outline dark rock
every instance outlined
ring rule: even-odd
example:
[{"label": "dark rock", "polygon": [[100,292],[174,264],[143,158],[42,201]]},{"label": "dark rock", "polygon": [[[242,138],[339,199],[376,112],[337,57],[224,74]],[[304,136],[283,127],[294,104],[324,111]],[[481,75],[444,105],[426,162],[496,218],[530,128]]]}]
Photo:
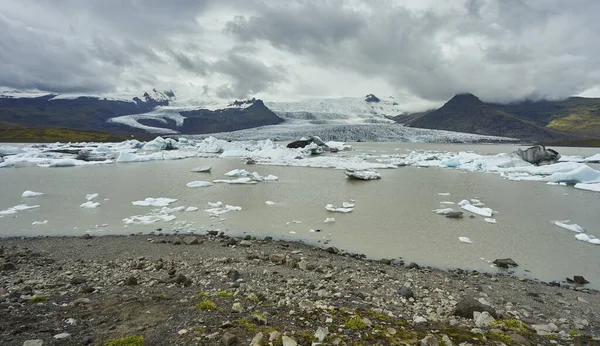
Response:
[{"label": "dark rock", "polygon": [[584,285],[590,283],[582,276],[574,276],[573,279],[574,282],[578,284]]},{"label": "dark rock", "polygon": [[287,144],[287,148],[303,148],[307,146],[313,142],[310,140],[298,140]]},{"label": "dark rock", "polygon": [[92,287],[87,285],[83,285],[79,287],[79,292],[85,294],[93,293],[95,290],[96,289]]},{"label": "dark rock", "polygon": [[93,343],[93,337],[89,336],[84,336],[82,339],[82,344],[85,345],[89,345]]},{"label": "dark rock", "polygon": [[271,254],[269,257],[270,261],[275,263],[278,264],[283,264],[286,258],[286,256],[282,254],[277,254],[277,253],[275,254]]},{"label": "dark rock", "polygon": [[252,236],[250,235],[246,235],[243,239],[243,240],[247,240],[247,241],[252,239]]},{"label": "dark rock", "polygon": [[513,344],[517,345],[526,346],[530,346],[531,344],[526,338],[519,334],[514,333],[509,335],[509,338],[512,340]]},{"label": "dark rock", "polygon": [[172,244],[175,245],[180,245],[182,244],[182,240],[179,238],[175,238],[172,240]]},{"label": "dark rock", "polygon": [[407,299],[412,298],[414,298],[414,293],[410,287],[402,287],[397,291],[398,295]]},{"label": "dark rock", "polygon": [[517,267],[518,265],[515,261],[510,258],[506,258],[504,259],[497,259],[493,261],[493,265],[494,264],[497,266],[502,268]]},{"label": "dark rock", "polygon": [[447,218],[452,218],[456,219],[459,218],[463,218],[463,212],[459,211],[453,211],[448,213],[444,216]]},{"label": "dark rock", "polygon": [[230,281],[237,281],[241,276],[241,274],[236,270],[230,270],[227,274],[227,276]]},{"label": "dark rock", "polygon": [[382,259],[378,261],[381,263],[387,265],[391,265],[392,263],[393,262],[389,259]]},{"label": "dark rock", "polygon": [[234,238],[230,238],[226,241],[226,245],[229,246],[233,246],[237,245],[237,240]]},{"label": "dark rock", "polygon": [[559,281],[553,280],[554,281],[550,281],[548,284],[549,286],[560,287],[560,285],[561,285]]},{"label": "dark rock", "polygon": [[127,278],[124,283],[128,286],[133,286],[138,284],[138,283],[137,279],[133,276],[131,276]]},{"label": "dark rock", "polygon": [[519,149],[515,153],[525,161],[538,166],[556,163],[561,157],[559,153],[551,149],[547,149],[541,145],[536,145],[525,150]]},{"label": "dark rock", "polygon": [[207,234],[212,236],[216,236],[218,235],[218,231],[214,231],[215,230],[211,231],[208,231]]},{"label": "dark rock", "polygon": [[335,247],[329,247],[324,251],[328,251],[326,252],[334,254],[339,254],[340,250]]},{"label": "dark rock", "polygon": [[174,276],[176,272],[176,269],[174,268],[172,268],[167,272],[169,276]]},{"label": "dark rock", "polygon": [[195,245],[200,244],[200,243],[197,237],[193,236],[188,236],[183,238],[183,242],[188,245]]},{"label": "dark rock", "polygon": [[410,269],[419,269],[420,267],[419,265],[413,262],[409,262],[411,263],[405,264],[405,268]]},{"label": "dark rock", "polygon": [[473,319],[473,314],[475,311],[482,312],[486,311],[495,318],[497,318],[496,311],[491,307],[483,304],[471,297],[467,297],[460,300],[451,313],[452,315],[461,317],[469,319]]},{"label": "dark rock", "polygon": [[91,237],[91,235],[86,233],[86,234],[83,235],[79,238],[86,239],[90,239]]},{"label": "dark rock", "polygon": [[17,270],[16,266],[11,262],[7,262],[2,265],[2,271],[13,271]]},{"label": "dark rock", "polygon": [[380,99],[373,94],[368,94],[370,95],[366,95],[365,100],[367,102],[372,103],[376,103],[380,102]]},{"label": "dark rock", "polygon": [[222,336],[221,341],[222,345],[227,346],[234,346],[239,344],[239,340],[237,336],[229,332],[227,332]]},{"label": "dark rock", "polygon": [[79,276],[74,276],[70,281],[70,283],[74,285],[78,285],[81,284],[86,283],[87,279],[85,277]]}]

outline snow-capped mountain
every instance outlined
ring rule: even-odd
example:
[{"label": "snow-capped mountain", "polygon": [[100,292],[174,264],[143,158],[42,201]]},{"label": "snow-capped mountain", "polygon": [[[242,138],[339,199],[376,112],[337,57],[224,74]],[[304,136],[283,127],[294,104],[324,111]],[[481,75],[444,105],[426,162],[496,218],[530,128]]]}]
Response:
[{"label": "snow-capped mountain", "polygon": [[324,98],[287,102],[265,102],[265,105],[281,118],[289,122],[306,122],[314,124],[353,124],[376,123],[393,123],[393,121],[387,118],[399,115],[405,113],[403,107],[391,98],[379,98],[372,94],[361,97]]}]

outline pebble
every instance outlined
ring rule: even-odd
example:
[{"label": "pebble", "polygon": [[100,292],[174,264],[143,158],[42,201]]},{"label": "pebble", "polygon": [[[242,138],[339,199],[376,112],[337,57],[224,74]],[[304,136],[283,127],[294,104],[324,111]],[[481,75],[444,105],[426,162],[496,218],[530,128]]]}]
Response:
[{"label": "pebble", "polygon": [[52,337],[55,339],[66,339],[71,337],[71,334],[67,333],[59,333],[61,334],[57,334]]},{"label": "pebble", "polygon": [[24,342],[22,346],[43,346],[43,340],[37,339],[33,339],[35,340],[28,340]]},{"label": "pebble", "polygon": [[285,346],[296,346],[298,345],[297,342],[293,339],[287,336],[283,336],[282,339],[282,345]]}]

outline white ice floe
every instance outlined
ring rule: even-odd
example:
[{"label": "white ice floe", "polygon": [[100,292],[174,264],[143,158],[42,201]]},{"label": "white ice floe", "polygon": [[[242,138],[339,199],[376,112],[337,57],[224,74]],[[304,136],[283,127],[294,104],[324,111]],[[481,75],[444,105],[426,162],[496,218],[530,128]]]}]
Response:
[{"label": "white ice floe", "polygon": [[195,207],[189,207],[184,210],[187,212],[194,212],[199,210],[199,208]]},{"label": "white ice floe", "polygon": [[224,174],[225,176],[234,177],[245,177],[251,174],[250,173],[244,169],[234,169]]},{"label": "white ice floe", "polygon": [[32,205],[32,206],[24,204],[20,204],[10,208],[0,211],[0,215],[6,215],[15,214],[21,211],[38,208],[41,206],[37,205]]},{"label": "white ice floe", "polygon": [[465,243],[472,243],[472,241],[467,237],[459,237],[459,241]]},{"label": "white ice floe", "polygon": [[261,182],[262,181],[277,181],[278,179],[278,177],[270,174],[266,176],[262,176],[256,172],[253,172],[251,175],[252,180]]},{"label": "white ice floe", "polygon": [[493,210],[489,208],[481,208],[473,205],[467,200],[463,200],[457,204],[462,207],[461,208],[475,214],[486,217],[490,218],[493,214]]},{"label": "white ice floe", "polygon": [[352,146],[350,145],[348,145],[343,142],[333,141],[329,141],[324,144],[331,149],[339,151],[350,150],[352,150]]},{"label": "white ice floe", "polygon": [[276,203],[272,201],[266,201],[265,204],[269,205],[273,205]]},{"label": "white ice floe", "polygon": [[582,233],[575,235],[575,238],[578,240],[586,242],[597,245],[600,245],[600,239],[597,238],[593,236]]},{"label": "white ice floe", "polygon": [[216,208],[206,209],[205,211],[211,214],[211,216],[216,216],[232,211],[241,211],[243,207],[228,205],[223,206],[225,207],[220,208]]},{"label": "white ice floe", "polygon": [[213,186],[213,184],[209,182],[205,181],[193,181],[186,184],[187,187],[191,188],[208,187]]},{"label": "white ice floe", "polygon": [[333,223],[335,222],[335,218],[326,218],[324,221],[324,223]]},{"label": "white ice floe", "polygon": [[347,205],[345,208],[343,204],[342,207],[336,207],[332,204],[327,204],[325,207],[325,209],[331,212],[335,212],[346,213],[352,212],[354,209],[354,205],[351,203],[343,202]]},{"label": "white ice floe", "polygon": [[492,218],[484,218],[484,221],[492,224],[496,224],[497,223],[496,219]]},{"label": "white ice floe", "polygon": [[567,183],[562,182],[558,183],[549,181],[548,183],[547,181],[547,185],[556,186],[567,186]]},{"label": "white ice floe", "polygon": [[552,221],[553,224],[564,229],[575,232],[580,233],[584,232],[586,230],[585,229],[577,224],[570,224],[570,220],[555,220],[557,221]]},{"label": "white ice floe", "polygon": [[157,137],[151,141],[144,144],[142,148],[140,149],[147,151],[157,151],[169,149],[178,149],[179,147],[178,143],[176,140],[169,138],[165,139],[159,136]]},{"label": "white ice floe", "polygon": [[375,170],[370,169],[366,169],[364,170],[346,170],[345,172],[346,178],[353,180],[376,180],[381,179],[381,174],[379,173]]},{"label": "white ice floe", "polygon": [[443,193],[438,193],[438,195],[443,196],[448,196],[451,194],[449,193],[441,192]]},{"label": "white ice floe", "polygon": [[355,207],[355,203],[351,202],[343,202],[342,204],[342,208],[353,208]]},{"label": "white ice floe", "polygon": [[32,225],[44,225],[48,223],[48,220],[43,220],[45,221],[36,221],[32,222]]},{"label": "white ice floe", "polygon": [[218,180],[213,180],[213,183],[218,183],[237,184],[257,184],[257,182],[248,177],[242,177],[237,179],[231,180],[220,179]]},{"label": "white ice floe", "polygon": [[441,209],[436,209],[432,211],[435,213],[441,215],[446,215],[454,212],[454,209],[450,208],[443,208]]},{"label": "white ice floe", "polygon": [[203,166],[197,167],[192,169],[191,172],[208,173],[211,171],[212,167],[210,165],[208,166]]},{"label": "white ice floe", "polygon": [[574,187],[581,190],[585,190],[589,191],[600,192],[600,183],[577,183],[579,184],[575,184]]},{"label": "white ice floe", "polygon": [[41,192],[36,192],[29,190],[27,190],[23,192],[21,197],[24,198],[31,198],[41,196],[45,194]]},{"label": "white ice floe", "polygon": [[565,172],[557,172],[553,174],[546,178],[547,181],[553,182],[574,183],[572,184],[583,183],[600,183],[600,172],[586,165],[582,165],[572,170]]},{"label": "white ice floe", "polygon": [[100,206],[100,203],[91,201],[89,201],[80,205],[81,208],[86,208],[90,209],[97,208]]},{"label": "white ice floe", "polygon": [[301,224],[302,222],[303,221],[293,220],[292,221],[286,222],[286,226],[288,226],[292,224]]},{"label": "white ice floe", "polygon": [[145,215],[138,215],[132,216],[128,218],[124,218],[123,221],[126,224],[139,224],[146,225],[161,221],[167,222],[175,220],[176,216],[168,214],[149,214]]},{"label": "white ice floe", "polygon": [[209,207],[214,208],[219,208],[223,206],[224,204],[220,201],[216,202],[209,202],[207,203]]},{"label": "white ice floe", "polygon": [[168,205],[177,201],[177,199],[173,199],[161,197],[157,198],[146,198],[145,200],[137,201],[132,202],[133,205],[138,206],[146,206],[159,207],[163,207],[168,206]]},{"label": "white ice floe", "polygon": [[441,202],[440,203],[440,204],[449,205],[453,205],[457,204],[451,201],[443,201]]},{"label": "white ice floe", "polygon": [[600,153],[598,154],[596,154],[589,157],[586,157],[584,160],[584,162],[591,163],[600,163]]},{"label": "white ice floe", "polygon": [[91,201],[100,195],[97,193],[92,193],[90,194],[86,194],[85,198],[86,198],[87,201]]}]

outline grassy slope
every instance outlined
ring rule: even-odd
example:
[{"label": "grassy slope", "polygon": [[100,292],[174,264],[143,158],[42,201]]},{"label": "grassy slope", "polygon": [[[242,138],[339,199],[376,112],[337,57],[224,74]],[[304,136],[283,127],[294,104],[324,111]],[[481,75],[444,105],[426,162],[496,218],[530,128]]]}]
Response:
[{"label": "grassy slope", "polygon": [[[129,139],[134,139],[131,137],[123,136],[102,132],[61,128],[14,128],[10,129],[0,129],[0,142],[19,142],[23,143],[44,142],[79,142],[83,141],[92,142],[117,142]],[[137,138],[140,139],[148,139],[146,138]]]}]

